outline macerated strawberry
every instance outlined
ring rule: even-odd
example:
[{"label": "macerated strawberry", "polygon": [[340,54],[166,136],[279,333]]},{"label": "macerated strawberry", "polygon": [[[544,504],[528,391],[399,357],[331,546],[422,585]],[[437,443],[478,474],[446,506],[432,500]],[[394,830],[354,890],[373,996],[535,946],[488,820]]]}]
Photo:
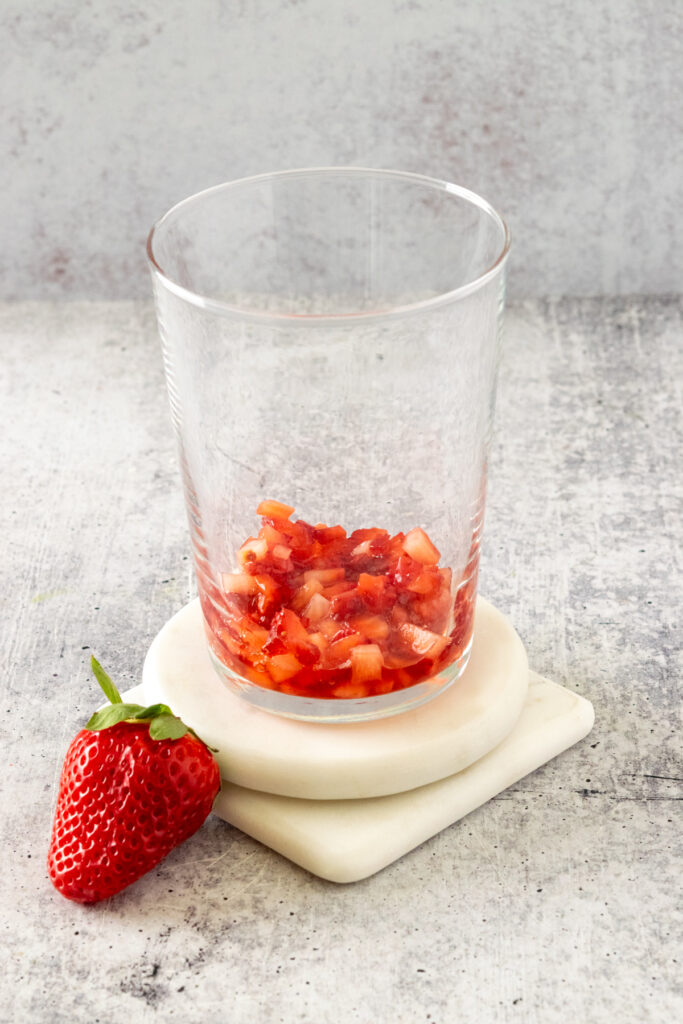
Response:
[{"label": "macerated strawberry", "polygon": [[350,651],[351,663],[351,679],[354,684],[381,679],[383,664],[383,655],[379,646],[375,644],[363,644],[355,647]]},{"label": "macerated strawberry", "polygon": [[318,647],[310,642],[308,633],[301,620],[295,612],[287,608],[283,608],[277,612],[271,627],[271,635],[277,636],[284,644],[287,649],[293,652],[302,664],[309,664],[319,659]]},{"label": "macerated strawberry", "polygon": [[152,869],[173,849],[198,830],[210,812],[220,786],[219,768],[206,745],[163,704],[146,708],[133,704],[123,704],[116,688],[94,657],[90,664],[111,704],[93,715],[85,728],[78,733],[67,751],[61,776],[47,863],[50,880],[61,894],[75,902],[92,903],[111,897]]},{"label": "macerated strawberry", "polygon": [[419,527],[415,527],[407,533],[403,541],[403,550],[412,558],[424,565],[436,565],[440,558],[440,554],[437,548],[433,544],[426,533]]},{"label": "macerated strawberry", "polygon": [[325,663],[327,667],[339,667],[348,662],[350,665],[350,656],[353,648],[363,643],[363,637],[356,633],[352,633],[331,642],[325,654]]},{"label": "macerated strawberry", "polygon": [[268,670],[274,681],[279,682],[293,677],[303,668],[302,664],[292,652],[271,656],[268,662]]},{"label": "macerated strawberry", "polygon": [[340,594],[347,593],[356,589],[356,584],[349,580],[343,579],[332,583],[324,585],[322,592],[329,600]]},{"label": "macerated strawberry", "polygon": [[404,642],[422,657],[426,657],[432,660],[439,656],[449,642],[449,638],[418,626],[412,623],[405,623],[399,627],[399,634]]},{"label": "macerated strawberry", "polygon": [[321,528],[314,528],[314,535],[315,539],[325,546],[328,546],[335,542],[346,539],[346,532],[340,525],[330,527],[324,526]]},{"label": "macerated strawberry", "polygon": [[330,613],[333,618],[340,619],[346,619],[353,615],[361,612],[365,606],[362,597],[356,588],[354,588],[334,595],[331,600],[331,606]]},{"label": "macerated strawberry", "polygon": [[335,698],[340,699],[360,699],[369,696],[371,688],[363,684],[347,682],[338,685],[334,687],[332,692]]},{"label": "macerated strawberry", "polygon": [[396,594],[387,575],[373,575],[363,572],[358,577],[357,589],[368,609],[377,610],[385,610],[391,606],[396,599]]},{"label": "macerated strawberry", "polygon": [[357,616],[351,619],[350,625],[355,631],[367,638],[374,641],[384,640],[390,634],[390,626],[386,619],[379,615],[366,614]]},{"label": "macerated strawberry", "polygon": [[[249,667],[262,677],[272,659],[292,654],[301,667],[291,677],[285,673],[294,666],[291,658],[276,663],[275,676],[268,674],[268,686],[285,692],[325,698],[339,697],[340,687],[354,682],[351,651],[364,646],[381,650],[384,667],[377,676],[377,651],[371,651],[373,676],[362,684],[373,695],[412,685],[442,670],[463,652],[472,632],[479,546],[475,536],[465,579],[472,578],[453,592],[451,569],[438,567],[439,551],[421,527],[392,535],[377,527],[354,530],[348,537],[343,527],[291,519],[292,507],[271,501],[261,503],[262,524],[256,538],[250,538],[240,550],[241,572],[222,574],[223,592],[217,590],[209,566],[197,576],[212,647],[230,669],[253,680]],[[354,657],[359,666],[364,664],[362,652]]]},{"label": "macerated strawberry", "polygon": [[330,614],[331,602],[324,597],[320,593],[316,593],[311,599],[303,610],[302,615],[309,625],[314,625],[324,619]]},{"label": "macerated strawberry", "polygon": [[302,611],[310,601],[314,595],[322,593],[323,587],[322,583],[316,579],[311,579],[307,581],[295,591],[289,603],[289,607],[298,613]]},{"label": "macerated strawberry", "polygon": [[344,580],[345,575],[345,571],[343,567],[337,568],[318,569],[306,570],[304,573],[304,579],[307,583],[313,580],[317,580],[321,585],[326,586]]},{"label": "macerated strawberry", "polygon": [[259,587],[254,576],[242,573],[229,574],[231,573],[221,573],[221,585],[224,592],[249,596],[259,592]]},{"label": "macerated strawberry", "polygon": [[268,543],[261,537],[256,538],[249,538],[240,548],[237,553],[238,561],[243,565],[247,565],[254,562],[262,561],[268,554]]},{"label": "macerated strawberry", "polygon": [[278,518],[285,519],[289,519],[294,511],[294,507],[285,504],[274,500],[263,500],[257,508],[257,515],[264,517],[273,519]]}]

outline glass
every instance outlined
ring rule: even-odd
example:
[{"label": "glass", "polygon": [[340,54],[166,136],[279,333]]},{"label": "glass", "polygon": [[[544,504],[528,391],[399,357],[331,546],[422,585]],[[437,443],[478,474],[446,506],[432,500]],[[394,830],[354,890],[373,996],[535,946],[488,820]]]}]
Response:
[{"label": "glass", "polygon": [[157,222],[149,235],[148,248],[171,412],[177,438],[199,593],[211,658],[224,681],[253,705],[291,717],[331,722],[354,721],[397,713],[431,698],[455,681],[466,666],[471,645],[509,237],[505,223],[486,201],[461,187],[413,174],[351,168],[287,171],[219,185],[179,203]]}]

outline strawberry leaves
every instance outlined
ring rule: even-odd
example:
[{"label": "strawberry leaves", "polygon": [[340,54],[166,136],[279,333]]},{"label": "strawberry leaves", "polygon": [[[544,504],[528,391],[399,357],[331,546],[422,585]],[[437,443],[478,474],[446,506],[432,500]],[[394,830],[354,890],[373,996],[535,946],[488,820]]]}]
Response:
[{"label": "strawberry leaves", "polygon": [[124,703],[114,683],[93,655],[91,661],[91,668],[97,680],[110,703],[93,714],[85,727],[88,731],[101,731],[123,722],[149,723],[149,736],[155,740],[177,740],[189,733],[196,737],[195,732],[178,718],[167,705],[158,703],[147,707],[136,704]]},{"label": "strawberry leaves", "polygon": [[122,699],[115,685],[109,676],[94,656],[91,656],[91,668],[105,695],[111,704],[122,704]]}]

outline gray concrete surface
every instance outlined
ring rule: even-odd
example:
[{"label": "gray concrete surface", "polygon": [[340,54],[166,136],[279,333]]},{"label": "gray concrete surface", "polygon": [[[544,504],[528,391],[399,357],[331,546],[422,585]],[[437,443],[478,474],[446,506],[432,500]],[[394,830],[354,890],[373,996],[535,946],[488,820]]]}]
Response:
[{"label": "gray concrete surface", "polygon": [[130,299],[149,295],[142,248],[147,229],[171,204],[207,186],[238,177],[294,167],[336,164],[397,168],[449,179],[481,192],[510,220],[516,246],[510,292],[520,298],[550,294],[678,293],[683,275],[683,220],[673,214],[683,206],[683,4],[678,0],[381,0],[152,0],[137,5],[107,0],[5,0],[0,13],[3,65],[0,99],[0,194],[3,198],[0,297]]},{"label": "gray concrete surface", "polygon": [[66,745],[99,699],[87,665],[93,650],[123,687],[138,681],[145,652],[157,630],[193,593],[185,524],[151,305],[129,303],[20,304],[0,306],[2,365],[2,719],[0,923],[0,1020],[4,1022],[143,1021],[149,1020],[395,1024],[455,1022],[673,1022],[683,1016],[680,961],[680,761],[676,739],[681,658],[682,301],[659,299],[529,301],[509,309],[485,538],[482,589],[518,626],[534,668],[592,699],[598,720],[587,740],[373,878],[344,888],[314,878],[215,818],[152,873],[108,904],[85,909],[62,900],[46,880],[45,859],[58,775]]}]

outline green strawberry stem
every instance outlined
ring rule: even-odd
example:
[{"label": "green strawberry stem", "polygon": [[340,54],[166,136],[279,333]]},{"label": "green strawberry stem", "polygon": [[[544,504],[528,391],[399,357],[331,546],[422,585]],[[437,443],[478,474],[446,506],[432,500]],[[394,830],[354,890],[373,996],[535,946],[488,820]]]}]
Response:
[{"label": "green strawberry stem", "polygon": [[92,731],[99,731],[113,726],[121,722],[149,723],[149,734],[153,740],[176,740],[188,733],[200,739],[195,732],[178,718],[166,704],[157,704],[146,707],[136,704],[124,703],[116,686],[94,656],[91,656],[91,669],[110,704],[95,712],[84,728]]}]

